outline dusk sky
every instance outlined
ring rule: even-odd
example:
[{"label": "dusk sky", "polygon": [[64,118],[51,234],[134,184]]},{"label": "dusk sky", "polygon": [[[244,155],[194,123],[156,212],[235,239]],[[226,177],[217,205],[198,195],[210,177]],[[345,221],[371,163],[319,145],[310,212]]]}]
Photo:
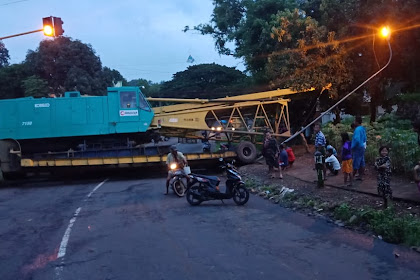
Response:
[{"label": "dusk sky", "polygon": [[[216,52],[212,36],[204,36],[194,32],[181,32],[186,25],[192,26],[209,22],[213,9],[212,0],[123,0],[119,1],[111,0],[74,0],[70,1],[36,0],[0,0],[0,37],[34,30],[42,28],[42,17],[53,16],[61,17],[64,22],[63,27],[65,31],[64,35],[91,45],[101,60],[103,65],[117,70],[128,80],[142,78],[155,82],[166,81],[172,79],[172,75],[194,64],[213,63],[234,67],[240,70],[245,70],[242,61],[226,56],[221,56]],[[41,32],[8,39],[3,41],[10,54],[10,63],[19,63],[23,61],[29,49],[35,50],[45,37]],[[186,62],[190,54],[195,60],[193,64]]]}]

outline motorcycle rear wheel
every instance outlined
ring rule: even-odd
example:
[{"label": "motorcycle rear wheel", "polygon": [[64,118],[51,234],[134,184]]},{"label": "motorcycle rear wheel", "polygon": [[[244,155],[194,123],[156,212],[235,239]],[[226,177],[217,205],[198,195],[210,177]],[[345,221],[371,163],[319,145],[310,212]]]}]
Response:
[{"label": "motorcycle rear wheel", "polygon": [[179,179],[173,182],[173,189],[175,193],[178,197],[183,197],[185,195],[186,189],[185,185],[183,181]]},{"label": "motorcycle rear wheel", "polygon": [[242,185],[239,186],[233,190],[233,198],[234,202],[238,205],[243,205],[247,203],[249,199],[249,191]]},{"label": "motorcycle rear wheel", "polygon": [[193,206],[197,206],[201,204],[203,201],[203,200],[195,198],[194,195],[194,191],[198,191],[198,189],[196,188],[189,188],[186,194],[186,198],[189,204]]}]

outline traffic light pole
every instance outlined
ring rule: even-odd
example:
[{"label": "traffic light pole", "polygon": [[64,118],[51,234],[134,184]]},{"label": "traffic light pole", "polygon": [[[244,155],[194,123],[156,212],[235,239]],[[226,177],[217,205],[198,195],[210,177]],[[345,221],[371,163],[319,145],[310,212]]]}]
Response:
[{"label": "traffic light pole", "polygon": [[42,32],[43,30],[44,29],[39,29],[37,30],[31,31],[23,33],[21,33],[13,35],[2,37],[0,37],[0,40],[6,39],[19,36],[25,35],[38,32]]}]

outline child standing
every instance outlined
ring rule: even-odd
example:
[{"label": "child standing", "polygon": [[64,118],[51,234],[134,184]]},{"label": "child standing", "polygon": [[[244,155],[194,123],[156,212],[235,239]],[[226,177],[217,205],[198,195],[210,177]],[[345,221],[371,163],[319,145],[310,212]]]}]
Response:
[{"label": "child standing", "polygon": [[286,150],[288,157],[288,161],[289,167],[293,167],[292,166],[295,160],[295,156],[293,151],[292,148],[286,145]]},{"label": "child standing", "polygon": [[288,165],[288,155],[285,149],[283,144],[280,144],[279,147],[279,157],[278,155],[279,161],[279,165],[281,169],[282,170],[286,169]]},{"label": "child standing", "polygon": [[[353,177],[353,166],[351,150],[351,141],[350,141],[348,133],[343,133],[341,134],[342,142],[342,171],[344,175],[344,184],[349,187],[353,186],[352,185]],[[349,180],[349,184],[347,184],[348,178]]]},{"label": "child standing", "polygon": [[269,175],[271,175],[271,178],[275,178],[274,168],[278,168],[279,170],[279,178],[282,179],[282,172],[280,166],[279,168],[278,155],[278,148],[276,139],[273,137],[269,131],[268,130],[265,134],[265,138],[262,153],[266,160],[266,164],[268,165],[269,169]]},{"label": "child standing", "polygon": [[383,197],[384,203],[384,207],[387,208],[388,206],[388,200],[392,199],[392,190],[390,186],[391,172],[391,162],[388,156],[390,150],[385,146],[381,146],[379,150],[380,157],[377,158],[375,162],[375,167],[378,172],[377,178],[378,180],[378,194]]}]

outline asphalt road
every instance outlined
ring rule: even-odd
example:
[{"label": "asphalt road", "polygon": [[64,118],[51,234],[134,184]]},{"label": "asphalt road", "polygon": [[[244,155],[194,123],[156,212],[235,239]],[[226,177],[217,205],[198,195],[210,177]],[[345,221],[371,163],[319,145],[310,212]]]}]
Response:
[{"label": "asphalt road", "polygon": [[92,179],[81,178],[77,181],[17,183],[13,186],[0,189],[0,279],[44,279],[230,279],[420,279],[420,255],[405,248],[389,244],[369,236],[363,235],[332,225],[321,219],[317,219],[282,208],[253,195],[246,206],[240,208],[231,201],[206,202],[197,207],[191,207],[184,198],[178,198],[173,194],[164,197],[164,179],[143,170],[143,175],[133,176],[111,175],[104,184],[105,176]]}]

